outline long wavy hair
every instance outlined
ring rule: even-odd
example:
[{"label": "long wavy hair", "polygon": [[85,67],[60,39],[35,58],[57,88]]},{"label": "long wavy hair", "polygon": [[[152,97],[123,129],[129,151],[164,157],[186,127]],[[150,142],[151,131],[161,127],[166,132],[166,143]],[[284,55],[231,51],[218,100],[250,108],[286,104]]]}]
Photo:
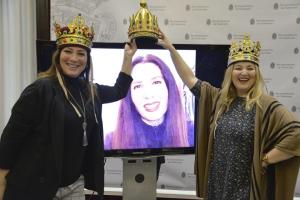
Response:
[{"label": "long wavy hair", "polygon": [[[223,84],[222,82],[221,96],[220,96],[222,104],[221,105],[221,112],[224,112],[228,110],[230,106],[233,101],[237,96],[236,88],[233,84],[232,79],[232,75],[233,67],[235,63],[233,63],[226,69],[224,77]],[[265,84],[261,73],[258,65],[255,64],[255,68],[256,76],[255,84],[253,86],[248,92],[246,96],[246,100],[245,107],[246,111],[250,111],[253,107],[254,105],[261,106],[259,102],[259,100],[261,96],[265,92],[264,87],[265,89]]]},{"label": "long wavy hair", "polygon": [[[163,123],[166,131],[160,134],[164,134],[164,140],[162,141],[163,147],[184,147],[188,146],[188,133],[186,117],[185,115],[179,90],[176,84],[176,82],[169,68],[161,59],[156,56],[150,54],[143,57],[138,57],[132,62],[133,67],[140,63],[152,63],[156,65],[160,70],[166,83],[168,90],[168,105],[167,110],[165,114]],[[117,124],[116,128],[112,136],[112,149],[119,149],[142,148],[147,148],[147,133],[142,127],[142,123],[145,123],[141,120],[141,116],[137,110],[132,100],[131,91],[129,91],[126,97],[121,101],[119,109]]]}]

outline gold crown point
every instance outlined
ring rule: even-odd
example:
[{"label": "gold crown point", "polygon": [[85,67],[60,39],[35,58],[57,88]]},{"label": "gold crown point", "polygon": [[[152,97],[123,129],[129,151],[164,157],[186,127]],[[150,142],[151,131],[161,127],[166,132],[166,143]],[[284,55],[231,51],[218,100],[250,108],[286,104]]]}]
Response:
[{"label": "gold crown point", "polygon": [[141,0],[140,2],[140,6],[144,8],[147,8],[147,1],[145,0]]}]

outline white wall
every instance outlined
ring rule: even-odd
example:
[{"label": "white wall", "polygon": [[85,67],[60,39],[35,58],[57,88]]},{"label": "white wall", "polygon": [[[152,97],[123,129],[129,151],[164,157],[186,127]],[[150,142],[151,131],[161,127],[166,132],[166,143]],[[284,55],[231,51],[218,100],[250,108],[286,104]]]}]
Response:
[{"label": "white wall", "polygon": [[[2,22],[2,1],[0,1],[0,33],[0,80],[3,80],[3,48],[1,48],[3,45],[3,31],[4,31],[2,27],[3,27]],[[4,116],[3,112],[1,112],[3,108],[3,102],[4,98],[3,93],[3,84],[0,84],[0,130],[2,130],[4,126]]]},{"label": "white wall", "polygon": [[23,89],[36,78],[36,50],[35,46],[36,36],[36,31],[35,0],[25,0],[27,1],[19,0],[1,0],[0,3],[0,77],[0,119],[0,135],[9,118],[12,107],[18,98]]}]

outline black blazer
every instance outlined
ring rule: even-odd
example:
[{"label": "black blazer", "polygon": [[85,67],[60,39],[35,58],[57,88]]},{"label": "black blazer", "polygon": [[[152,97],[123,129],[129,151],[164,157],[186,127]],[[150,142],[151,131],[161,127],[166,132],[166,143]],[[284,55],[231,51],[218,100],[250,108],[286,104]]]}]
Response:
[{"label": "black blazer", "polygon": [[[0,143],[0,168],[7,169],[11,169],[7,176],[7,182],[16,186],[16,187],[36,195],[36,200],[52,200],[60,184],[63,159],[64,129],[64,105],[65,97],[57,79],[45,79],[39,79],[27,87],[22,93],[12,110],[12,114],[3,132]],[[101,196],[103,195],[104,181],[104,160],[103,137],[103,131],[101,113],[103,103],[113,102],[125,97],[130,86],[132,78],[124,73],[120,73],[115,85],[111,87],[110,86],[96,85],[99,94],[95,103],[96,113],[99,123],[95,127],[89,139],[89,144],[86,151],[83,166],[83,174],[85,178],[85,188],[96,191]]]}]

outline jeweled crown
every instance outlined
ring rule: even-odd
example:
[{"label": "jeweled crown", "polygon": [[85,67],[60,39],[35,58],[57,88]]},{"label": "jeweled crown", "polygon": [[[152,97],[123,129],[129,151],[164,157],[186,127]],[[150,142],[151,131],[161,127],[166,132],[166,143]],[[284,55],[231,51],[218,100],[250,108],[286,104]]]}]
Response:
[{"label": "jeweled crown", "polygon": [[56,37],[56,43],[58,47],[62,45],[69,44],[80,45],[89,48],[91,48],[93,39],[95,34],[94,31],[93,26],[89,27],[86,24],[84,18],[80,15],[82,14],[77,14],[79,15],[75,17],[72,22],[71,22],[66,26],[61,27],[61,25],[55,22],[54,24]]},{"label": "jeweled crown", "polygon": [[156,40],[158,39],[159,31],[158,25],[158,21],[156,16],[151,14],[151,13],[148,9],[147,5],[146,0],[141,0],[140,4],[140,8],[137,13],[132,15],[132,17],[130,17],[130,25],[128,31],[128,35],[130,39],[132,39],[140,37],[147,37]]},{"label": "jeweled crown", "polygon": [[243,40],[241,41],[233,41],[230,48],[228,63],[228,66],[235,62],[242,61],[250,61],[256,63],[259,67],[259,61],[260,51],[261,47],[259,41],[255,42],[250,40],[250,36],[249,35],[245,35]]}]

